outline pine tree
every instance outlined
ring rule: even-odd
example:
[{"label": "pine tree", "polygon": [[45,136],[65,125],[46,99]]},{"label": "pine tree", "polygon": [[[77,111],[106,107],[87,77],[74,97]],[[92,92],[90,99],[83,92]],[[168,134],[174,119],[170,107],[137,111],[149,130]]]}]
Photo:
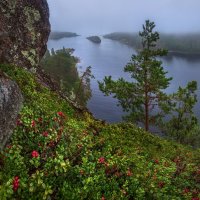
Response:
[{"label": "pine tree", "polygon": [[137,55],[133,55],[131,61],[125,66],[124,71],[130,73],[133,80],[131,83],[121,78],[117,80],[112,80],[112,77],[110,76],[104,78],[103,82],[99,82],[99,87],[102,92],[107,96],[113,94],[113,97],[118,99],[119,104],[117,104],[122,106],[123,110],[129,113],[129,115],[125,117],[126,120],[138,123],[139,122],[144,124],[145,130],[149,131],[149,124],[154,123],[159,115],[156,114],[156,112],[151,112],[156,108],[158,108],[159,101],[162,101],[165,97],[165,93],[162,91],[167,88],[172,78],[167,78],[166,76],[167,72],[165,72],[162,66],[162,62],[156,58],[163,56],[167,54],[167,50],[156,48],[157,41],[159,40],[159,36],[158,32],[154,32],[155,24],[147,20],[143,26],[143,31],[139,33],[141,40],[142,48]]},{"label": "pine tree", "polygon": [[181,143],[195,143],[190,141],[195,137],[197,138],[199,134],[199,131],[197,131],[197,127],[199,127],[198,120],[194,113],[193,109],[195,105],[197,102],[197,93],[196,95],[197,87],[197,82],[195,81],[190,81],[185,88],[179,87],[177,91],[169,96],[168,99],[169,99],[166,103],[164,111],[164,115],[167,117],[162,120],[162,126],[162,130],[167,136],[171,137],[177,141]]}]

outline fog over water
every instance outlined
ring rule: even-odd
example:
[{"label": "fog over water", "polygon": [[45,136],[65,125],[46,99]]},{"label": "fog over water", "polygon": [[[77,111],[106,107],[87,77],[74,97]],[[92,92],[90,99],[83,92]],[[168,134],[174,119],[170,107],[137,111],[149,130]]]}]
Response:
[{"label": "fog over water", "polygon": [[[102,41],[100,45],[94,44],[84,37],[92,34],[100,35],[116,31],[125,32],[138,32],[147,18],[156,23],[156,28],[159,32],[166,33],[183,33],[200,32],[200,0],[48,0],[50,11],[50,19],[53,30],[75,32],[82,36],[71,38],[65,38],[54,41],[49,39],[48,48],[59,49],[63,47],[76,49],[74,55],[80,58],[79,66],[83,67],[79,70],[83,70],[88,66],[92,66],[92,72],[96,79],[91,80],[92,97],[88,103],[88,107],[95,117],[111,122],[116,122],[120,121],[123,114],[122,109],[116,106],[117,101],[111,97],[104,97],[103,93],[99,91],[97,81],[102,79],[107,75],[112,75],[113,78],[116,79],[122,76],[127,80],[131,79],[128,75],[123,73],[123,67],[130,59],[132,54],[136,53],[134,49],[111,40],[106,39],[101,37]],[[168,75],[174,78],[166,92],[171,93],[177,90],[178,86],[186,87],[187,81],[196,80],[200,86],[199,73],[200,75],[200,59],[198,55],[197,58],[181,57],[175,55],[163,59],[163,66],[169,73]],[[198,103],[195,107],[195,112],[200,120],[200,90],[198,87]]]},{"label": "fog over water", "polygon": [[200,6],[200,0],[48,0],[50,11],[50,19],[53,31],[54,30],[77,32],[79,34],[103,34],[111,32],[120,31],[136,32],[141,30],[141,26],[147,18],[156,22],[157,28],[160,32],[174,33],[200,32],[200,14],[199,10]]}]

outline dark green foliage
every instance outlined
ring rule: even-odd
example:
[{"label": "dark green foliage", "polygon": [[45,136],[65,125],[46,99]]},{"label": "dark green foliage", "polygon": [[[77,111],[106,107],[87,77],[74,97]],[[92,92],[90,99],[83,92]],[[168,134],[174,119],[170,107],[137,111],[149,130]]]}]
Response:
[{"label": "dark green foliage", "polygon": [[132,78],[133,78],[133,82],[128,82],[121,78],[115,81],[110,77],[105,77],[103,82],[99,82],[99,89],[107,95],[114,94],[114,98],[117,98],[120,104],[124,110],[130,113],[126,118],[128,120],[134,122],[141,122],[145,125],[145,129],[149,131],[149,123],[155,122],[157,115],[151,111],[158,105],[158,102],[164,100],[166,95],[162,91],[167,88],[171,79],[172,78],[166,78],[166,73],[161,65],[163,63],[157,60],[157,57],[160,56],[166,55],[167,51],[162,49],[156,49],[155,47],[159,36],[158,32],[153,32],[155,25],[154,23],[147,20],[143,28],[143,32],[138,33],[142,39],[142,49],[137,55],[133,55],[130,63],[125,66],[124,71],[130,73]]},{"label": "dark green foliage", "polygon": [[91,75],[91,69],[87,70],[87,79],[86,77],[86,73],[84,77],[79,77],[78,71],[77,70],[76,65],[79,59],[71,55],[74,51],[74,49],[65,49],[63,46],[63,49],[55,51],[54,50],[53,48],[51,51],[51,55],[48,49],[42,61],[41,60],[41,64],[45,71],[51,75],[60,85],[64,93],[71,98],[72,101],[76,101],[79,105],[85,106],[88,100],[91,96],[90,83],[89,75]]},{"label": "dark green foliage", "polygon": [[61,79],[65,87],[67,87],[69,91],[73,88],[74,83],[78,81],[79,80],[78,73],[77,69],[76,68],[77,58],[74,57],[70,54],[72,54],[74,50],[72,49],[63,49],[55,51],[53,48],[50,55],[50,53],[48,49],[44,57],[41,62],[41,65],[44,69],[47,72],[55,79],[56,79],[59,83]]},{"label": "dark green foliage", "polygon": [[81,76],[77,88],[75,92],[75,100],[74,100],[75,102],[79,101],[81,104],[81,101],[86,102],[87,102],[87,101],[91,96],[90,82],[91,78],[95,78],[94,77],[92,74],[91,70],[91,66],[87,67],[86,69]]},{"label": "dark green foliage", "polygon": [[101,43],[101,40],[99,36],[89,36],[91,37],[87,37],[87,39],[95,43]]},{"label": "dark green foliage", "polygon": [[162,127],[165,133],[176,140],[181,143],[191,144],[193,145],[198,144],[200,130],[199,132],[199,126],[197,118],[194,113],[193,110],[194,106],[197,102],[197,97],[196,93],[197,89],[197,82],[195,81],[191,81],[193,82],[189,82],[185,88],[179,87],[177,92],[170,95],[168,101],[166,102],[168,103],[163,105],[163,111],[167,114],[168,114],[169,119],[165,119],[168,117],[166,117],[162,123]]},{"label": "dark green foliage", "polygon": [[49,39],[54,40],[58,40],[63,38],[74,37],[79,36],[75,33],[69,32],[51,32],[49,38]]},{"label": "dark green foliage", "polygon": [[193,33],[189,34],[182,34],[178,35],[172,34],[161,34],[162,38],[160,41],[159,46],[161,46],[168,49],[173,52],[179,52],[191,54],[199,54],[200,52],[200,34],[198,33]]},{"label": "dark green foliage", "polygon": [[[196,33],[198,34],[176,34],[178,35],[172,34],[160,34],[160,39],[158,42],[158,46],[161,48],[165,48],[169,50],[171,52],[181,53],[194,54],[199,54],[200,52],[200,34]],[[115,32],[117,33],[113,33],[105,35],[104,37],[110,39],[118,41],[122,43],[133,47],[138,50],[142,48],[141,41],[140,37],[135,33],[122,33]]]},{"label": "dark green foliage", "polygon": [[103,36],[105,38],[121,42],[122,43],[128,45],[137,49],[140,49],[141,47],[141,39],[138,34],[139,33],[131,33],[117,32],[113,32],[115,33],[111,33]]}]

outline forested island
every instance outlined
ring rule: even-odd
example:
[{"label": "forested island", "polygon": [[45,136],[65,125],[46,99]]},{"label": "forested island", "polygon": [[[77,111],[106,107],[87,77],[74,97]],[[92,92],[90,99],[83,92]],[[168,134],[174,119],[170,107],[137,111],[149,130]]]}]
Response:
[{"label": "forested island", "polygon": [[[187,54],[196,55],[200,55],[200,33],[192,34],[167,34],[161,33],[160,35],[160,39],[157,44],[158,48],[163,48],[168,49],[168,50],[170,54],[189,55]],[[129,46],[133,47],[137,50],[141,49],[142,48],[141,44],[141,40],[138,34],[139,33],[137,33],[115,32],[113,33],[107,34],[103,36],[105,38],[118,41]]]},{"label": "forested island", "polygon": [[58,40],[64,38],[72,37],[76,37],[80,35],[77,34],[72,32],[62,32],[54,31],[50,33],[49,39],[54,40]]},{"label": "forested island", "polygon": [[95,43],[101,43],[101,40],[99,36],[89,36],[91,37],[87,37],[87,39]]}]

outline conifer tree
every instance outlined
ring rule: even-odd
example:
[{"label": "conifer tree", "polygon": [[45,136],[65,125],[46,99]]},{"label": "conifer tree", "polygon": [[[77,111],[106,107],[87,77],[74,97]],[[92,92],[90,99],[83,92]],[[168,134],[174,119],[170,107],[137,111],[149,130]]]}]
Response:
[{"label": "conifer tree", "polygon": [[168,96],[168,101],[164,102],[162,106],[164,105],[164,109],[163,110],[166,117],[158,124],[161,125],[162,130],[167,136],[171,137],[177,141],[181,143],[195,143],[195,141],[191,142],[191,140],[196,137],[196,140],[199,134],[199,131],[197,131],[197,127],[199,127],[198,120],[193,111],[194,107],[197,102],[197,82],[195,81],[190,81],[192,82],[188,82],[187,86],[185,88],[179,87],[177,91],[177,92],[174,93]]},{"label": "conifer tree", "polygon": [[159,115],[158,116],[154,110],[159,105],[159,101],[162,101],[165,97],[165,93],[162,91],[167,88],[172,78],[167,78],[166,76],[167,72],[165,72],[162,66],[162,62],[158,58],[159,56],[163,56],[167,54],[167,50],[156,48],[157,41],[159,40],[159,33],[154,31],[155,26],[154,22],[147,20],[143,26],[143,31],[139,33],[141,40],[141,44],[142,48],[137,55],[133,55],[131,61],[125,66],[124,71],[130,73],[131,77],[134,81],[129,82],[121,78],[117,80],[113,80],[111,76],[105,77],[103,82],[99,82],[99,88],[106,96],[113,95],[113,97],[118,99],[119,105],[121,105],[124,111],[128,112],[130,114],[124,118],[129,121],[138,123],[143,123],[145,127],[145,130],[149,130],[150,123],[154,123]]}]

